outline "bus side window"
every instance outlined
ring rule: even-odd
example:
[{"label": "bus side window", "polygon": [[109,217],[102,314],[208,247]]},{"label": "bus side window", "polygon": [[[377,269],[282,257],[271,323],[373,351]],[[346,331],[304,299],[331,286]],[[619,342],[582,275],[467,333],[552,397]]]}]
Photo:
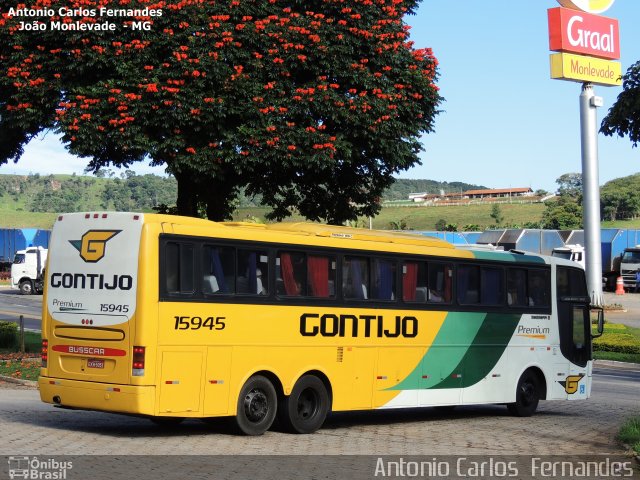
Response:
[{"label": "bus side window", "polygon": [[302,296],[306,294],[306,271],[305,254],[294,252],[281,252],[276,259],[276,292],[278,295],[291,296]]},{"label": "bus side window", "polygon": [[396,300],[396,265],[394,261],[383,259],[373,259],[372,263],[371,278],[372,276],[371,289],[371,298],[381,300]]},{"label": "bus side window", "polygon": [[404,302],[426,303],[428,296],[426,263],[422,262],[406,261],[402,265],[402,296]]},{"label": "bus side window", "polygon": [[238,294],[268,295],[268,254],[263,251],[239,250],[237,256],[238,260],[236,286]]},{"label": "bus side window", "polygon": [[167,293],[179,293],[181,294],[194,292],[194,247],[192,244],[184,243],[168,242],[165,247],[165,268],[166,272],[165,285]]},{"label": "bus side window", "polygon": [[235,289],[235,249],[227,247],[221,247],[205,246],[203,249],[203,292],[206,294],[227,294],[234,293]]},{"label": "bus side window", "polygon": [[345,257],[343,264],[343,281],[342,290],[344,299],[353,299],[364,300],[368,299],[369,272],[368,263],[368,259],[363,257]]},{"label": "bus side window", "polygon": [[480,267],[464,265],[459,265],[457,269],[457,299],[459,304],[464,305],[478,304],[480,301]]},{"label": "bus side window", "polygon": [[307,258],[307,269],[308,295],[312,297],[323,298],[335,297],[336,261],[335,257],[320,255],[309,255]]},{"label": "bus side window", "polygon": [[431,303],[450,303],[452,299],[452,287],[453,267],[451,264],[429,263],[428,270],[428,301]]},{"label": "bus side window", "polygon": [[480,300],[483,305],[504,305],[504,276],[502,268],[481,267],[481,279],[480,283],[481,287],[481,296]]},{"label": "bus side window", "polygon": [[507,272],[507,302],[509,306],[518,307],[524,307],[528,306],[527,283],[527,270],[518,268],[509,268]]},{"label": "bus side window", "polygon": [[550,306],[550,271],[535,269],[529,269],[528,275],[529,306],[540,307],[546,307]]}]

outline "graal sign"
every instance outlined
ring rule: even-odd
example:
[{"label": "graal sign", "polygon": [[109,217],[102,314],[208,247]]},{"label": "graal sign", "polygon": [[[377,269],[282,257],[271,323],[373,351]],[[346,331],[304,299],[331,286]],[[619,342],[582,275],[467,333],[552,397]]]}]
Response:
[{"label": "graal sign", "polygon": [[549,38],[549,49],[555,51],[561,51],[608,59],[620,59],[620,48],[619,25],[617,19],[610,18],[558,7],[548,10]]}]

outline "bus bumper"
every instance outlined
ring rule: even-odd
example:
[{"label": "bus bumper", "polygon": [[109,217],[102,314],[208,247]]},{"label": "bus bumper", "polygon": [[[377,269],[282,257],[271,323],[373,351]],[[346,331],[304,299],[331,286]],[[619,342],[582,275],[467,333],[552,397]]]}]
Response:
[{"label": "bus bumper", "polygon": [[140,386],[109,384],[53,378],[41,376],[38,381],[39,385],[40,397],[43,402],[70,408],[132,414],[149,415],[154,415],[155,397],[155,386]]}]

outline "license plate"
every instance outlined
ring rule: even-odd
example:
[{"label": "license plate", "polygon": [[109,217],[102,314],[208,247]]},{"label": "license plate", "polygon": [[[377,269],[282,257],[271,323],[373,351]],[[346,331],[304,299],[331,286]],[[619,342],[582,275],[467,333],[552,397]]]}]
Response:
[{"label": "license plate", "polygon": [[87,363],[87,367],[90,368],[103,369],[105,364],[104,360],[102,359],[88,359]]}]

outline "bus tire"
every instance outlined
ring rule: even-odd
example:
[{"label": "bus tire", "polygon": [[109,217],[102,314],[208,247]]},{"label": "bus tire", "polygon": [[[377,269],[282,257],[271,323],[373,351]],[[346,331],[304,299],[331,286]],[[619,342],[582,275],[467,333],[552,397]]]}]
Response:
[{"label": "bus tire", "polygon": [[235,422],[238,429],[244,434],[254,436],[261,435],[270,428],[275,418],[277,409],[277,395],[275,389],[270,381],[265,376],[257,375],[250,378],[245,384],[239,394]]},{"label": "bus tire", "polygon": [[507,404],[508,411],[514,416],[521,417],[530,417],[535,413],[540,399],[540,387],[538,378],[534,372],[530,370],[523,373],[518,382],[516,390],[516,401],[513,403]]},{"label": "bus tire", "polygon": [[20,281],[19,288],[22,295],[29,295],[33,293],[33,286],[30,280],[25,280],[21,282]]},{"label": "bus tire", "polygon": [[324,384],[318,377],[311,375],[305,375],[298,380],[289,396],[285,397],[279,406],[278,413],[278,418],[283,428],[291,433],[306,434],[312,433],[318,430],[323,424],[329,411],[330,405],[330,399],[326,388]]}]

